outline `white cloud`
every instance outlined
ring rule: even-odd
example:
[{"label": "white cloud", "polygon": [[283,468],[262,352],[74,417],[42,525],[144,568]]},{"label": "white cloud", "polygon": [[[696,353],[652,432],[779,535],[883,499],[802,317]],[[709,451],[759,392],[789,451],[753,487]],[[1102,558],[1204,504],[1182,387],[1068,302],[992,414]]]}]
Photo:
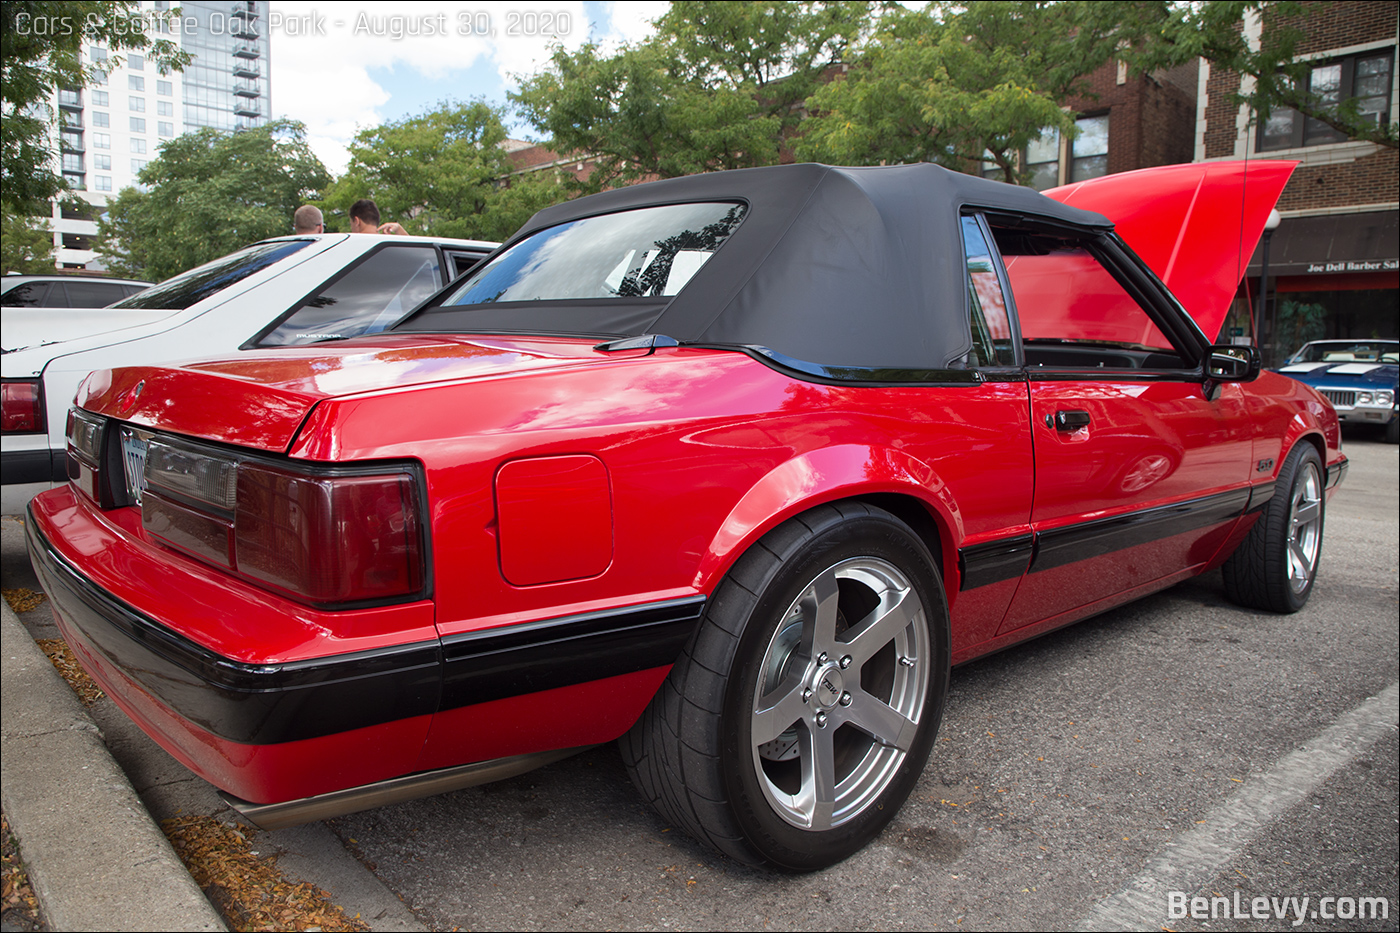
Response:
[{"label": "white cloud", "polygon": [[[409,115],[406,109],[396,108],[390,92],[370,77],[369,68],[407,69],[425,84],[443,84],[443,98],[477,96],[454,85],[452,77],[483,59],[492,62],[506,87],[517,86],[516,76],[531,74],[546,62],[555,43],[574,50],[592,37],[607,49],[652,33],[651,21],[666,11],[666,2],[619,2],[604,4],[607,22],[590,23],[583,3],[566,0],[519,0],[508,5],[418,0],[411,4],[373,0],[354,3],[333,3],[310,0],[273,0],[268,25],[272,54],[273,114],[305,122],[313,149],[335,175],[343,172],[348,162],[348,144],[358,130]],[[489,23],[492,35],[478,35],[476,29]]]}]

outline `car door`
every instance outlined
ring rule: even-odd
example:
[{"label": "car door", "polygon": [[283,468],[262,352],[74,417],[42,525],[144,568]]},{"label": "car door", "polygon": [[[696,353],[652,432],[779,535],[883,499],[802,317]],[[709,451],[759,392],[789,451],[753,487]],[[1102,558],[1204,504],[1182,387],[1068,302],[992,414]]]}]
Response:
[{"label": "car door", "polygon": [[1073,620],[1182,579],[1211,560],[1249,501],[1251,440],[1242,393],[1237,385],[1212,386],[1204,382],[1200,360],[1206,342],[1162,287],[1112,238],[1030,226],[1021,220],[1003,219],[991,222],[1001,252],[1022,337],[1034,442],[1035,486],[1031,517],[1035,553],[999,629],[1001,634],[1049,619]]}]

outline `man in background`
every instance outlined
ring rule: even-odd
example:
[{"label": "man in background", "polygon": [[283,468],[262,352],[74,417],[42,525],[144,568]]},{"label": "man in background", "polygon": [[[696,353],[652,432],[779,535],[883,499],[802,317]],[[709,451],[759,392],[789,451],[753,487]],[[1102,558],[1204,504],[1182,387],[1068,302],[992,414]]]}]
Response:
[{"label": "man in background", "polygon": [[303,205],[294,212],[294,233],[298,235],[324,233],[324,225],[322,213],[318,208],[312,205]]},{"label": "man in background", "polygon": [[352,205],[349,212],[350,218],[351,233],[378,233],[385,234],[406,235],[407,231],[399,224],[395,222],[380,222],[380,213],[374,201],[369,199],[360,199]]}]

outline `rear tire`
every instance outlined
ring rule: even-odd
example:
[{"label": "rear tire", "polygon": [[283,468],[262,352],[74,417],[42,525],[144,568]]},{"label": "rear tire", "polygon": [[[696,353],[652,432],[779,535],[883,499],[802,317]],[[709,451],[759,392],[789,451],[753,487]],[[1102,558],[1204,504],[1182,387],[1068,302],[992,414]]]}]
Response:
[{"label": "rear tire", "polygon": [[719,586],[695,635],[639,722],[620,742],[624,762],[640,791],[668,819],[704,843],[747,864],[808,872],[835,864],[864,847],[892,819],[917,782],[932,747],[947,690],[949,663],[948,605],[931,555],[922,541],[892,514],[855,501],[815,508],[773,530],[739,560]]},{"label": "rear tire", "polygon": [[1239,605],[1285,613],[1296,612],[1306,604],[1312,590],[1320,560],[1325,508],[1325,481],[1321,458],[1311,443],[1302,440],[1290,452],[1276,482],[1274,494],[1245,540],[1222,567],[1227,596]]}]

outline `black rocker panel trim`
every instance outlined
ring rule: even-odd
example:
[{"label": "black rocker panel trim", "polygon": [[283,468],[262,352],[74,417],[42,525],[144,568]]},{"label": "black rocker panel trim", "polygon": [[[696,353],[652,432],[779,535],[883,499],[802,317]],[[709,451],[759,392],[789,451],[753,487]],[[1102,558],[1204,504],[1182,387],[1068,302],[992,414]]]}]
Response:
[{"label": "black rocker panel trim", "polygon": [[1273,482],[1268,482],[1201,498],[1037,533],[1017,535],[960,549],[959,558],[962,575],[960,590],[967,590],[1015,578],[1027,571],[1033,573],[1206,527],[1261,509],[1273,494]]},{"label": "black rocker panel trim", "polygon": [[961,572],[960,590],[966,590],[1018,578],[1024,573],[1032,556],[1035,541],[1034,534],[1028,533],[959,549]]},{"label": "black rocker panel trim", "polygon": [[1142,510],[1125,515],[1091,521],[1037,533],[1035,552],[1029,572],[1035,573],[1203,528],[1239,517],[1251,499],[1251,490],[1247,487],[1183,502]]},{"label": "black rocker panel trim", "polygon": [[445,670],[442,706],[448,709],[620,675],[672,664],[699,622],[706,601],[704,596],[696,596],[623,609],[569,616],[504,628],[459,634],[443,639]]},{"label": "black rocker panel trim", "polygon": [[[458,636],[445,647],[438,640],[283,664],[249,664],[224,657],[165,627],[89,581],[46,542],[31,515],[26,528],[31,561],[53,603],[91,648],[136,681],[159,702],[202,729],[233,743],[263,745],[297,741],[422,715],[459,706],[593,680],[673,663],[703,612],[704,596],[545,621]],[[444,691],[444,671],[452,689]]]},{"label": "black rocker panel trim", "polygon": [[1246,514],[1254,514],[1263,510],[1269,503],[1275,493],[1275,482],[1271,480],[1251,486],[1249,501],[1246,510]]}]

